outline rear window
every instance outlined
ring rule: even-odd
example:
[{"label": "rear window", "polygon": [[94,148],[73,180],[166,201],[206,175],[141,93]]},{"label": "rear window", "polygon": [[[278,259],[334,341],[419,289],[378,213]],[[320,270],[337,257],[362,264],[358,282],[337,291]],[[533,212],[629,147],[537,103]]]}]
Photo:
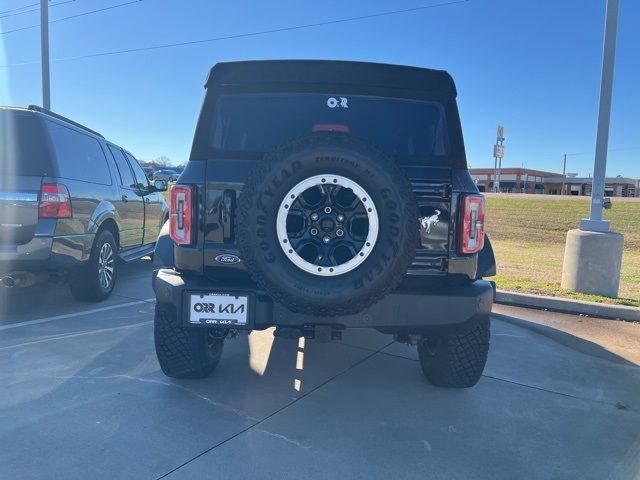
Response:
[{"label": "rear window", "polygon": [[48,151],[43,128],[41,121],[35,115],[25,112],[12,110],[0,109],[0,176],[33,176],[56,175]]},{"label": "rear window", "polygon": [[221,96],[217,99],[209,145],[215,150],[260,153],[267,152],[295,137],[321,131],[336,131],[345,133],[372,143],[389,155],[404,157],[441,157],[449,154],[449,145],[444,108],[440,103],[368,96],[313,94],[238,94]]},{"label": "rear window", "polygon": [[60,177],[107,185],[111,184],[110,174],[106,158],[100,144],[95,138],[68,127],[47,120],[46,123],[56,158]]}]

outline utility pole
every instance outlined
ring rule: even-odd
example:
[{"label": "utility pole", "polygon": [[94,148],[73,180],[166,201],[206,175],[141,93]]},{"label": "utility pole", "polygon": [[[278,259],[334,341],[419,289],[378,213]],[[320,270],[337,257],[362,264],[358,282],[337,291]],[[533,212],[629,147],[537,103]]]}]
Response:
[{"label": "utility pole", "polygon": [[41,55],[42,77],[43,108],[50,110],[51,108],[50,93],[50,79],[49,56],[49,43],[48,20],[48,0],[40,0],[40,11],[41,33]]},{"label": "utility pole", "polygon": [[563,165],[562,184],[561,195],[565,195],[565,189],[566,169],[567,155],[566,153],[564,154]]}]

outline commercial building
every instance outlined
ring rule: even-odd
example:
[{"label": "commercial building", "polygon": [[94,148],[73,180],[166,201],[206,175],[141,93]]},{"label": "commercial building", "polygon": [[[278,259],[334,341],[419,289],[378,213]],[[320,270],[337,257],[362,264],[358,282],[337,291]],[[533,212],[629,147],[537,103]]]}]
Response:
[{"label": "commercial building", "polygon": [[[578,177],[574,174],[563,175],[559,173],[550,172],[521,168],[502,168],[500,178],[500,192],[505,193],[526,193],[558,195],[562,194],[562,189],[564,184],[564,195],[590,196],[592,188],[592,177]],[[605,195],[609,197],[640,197],[640,180],[618,176],[616,177],[606,177],[605,182]],[[481,192],[493,192],[494,168],[477,168],[470,169],[470,173]]]},{"label": "commercial building", "polygon": [[[545,193],[545,183],[547,179],[562,177],[562,173],[558,173],[521,168],[502,168],[500,176],[500,191],[503,193],[526,193],[541,194]],[[476,183],[481,192],[489,192],[493,191],[494,174],[495,172],[493,168],[471,168],[470,173],[472,178]]]},{"label": "commercial building", "polygon": [[[578,196],[590,196],[592,189],[592,177],[579,177],[571,175],[567,175],[568,177],[548,178],[545,184],[545,193],[554,194],[561,194],[562,186],[563,182],[565,187],[564,194]],[[633,179],[619,176],[615,177],[607,177],[605,180],[605,196],[610,197],[635,197],[639,195],[638,185],[638,181]]]}]

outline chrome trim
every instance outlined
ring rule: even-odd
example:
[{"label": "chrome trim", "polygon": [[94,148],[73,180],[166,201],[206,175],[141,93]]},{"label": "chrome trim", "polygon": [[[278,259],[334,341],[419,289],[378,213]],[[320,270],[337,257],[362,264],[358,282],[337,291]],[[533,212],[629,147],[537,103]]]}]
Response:
[{"label": "chrome trim", "polygon": [[38,201],[38,193],[16,192],[0,192],[0,202],[34,202],[34,203]]}]

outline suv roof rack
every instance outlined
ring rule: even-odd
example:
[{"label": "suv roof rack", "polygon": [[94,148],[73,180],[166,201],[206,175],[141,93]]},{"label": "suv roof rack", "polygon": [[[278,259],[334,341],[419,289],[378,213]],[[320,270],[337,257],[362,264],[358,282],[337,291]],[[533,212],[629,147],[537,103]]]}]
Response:
[{"label": "suv roof rack", "polygon": [[36,105],[29,105],[27,110],[35,111],[52,117],[57,119],[71,124],[75,126],[91,133],[102,138],[105,137],[101,134],[81,124],[47,109]]}]

